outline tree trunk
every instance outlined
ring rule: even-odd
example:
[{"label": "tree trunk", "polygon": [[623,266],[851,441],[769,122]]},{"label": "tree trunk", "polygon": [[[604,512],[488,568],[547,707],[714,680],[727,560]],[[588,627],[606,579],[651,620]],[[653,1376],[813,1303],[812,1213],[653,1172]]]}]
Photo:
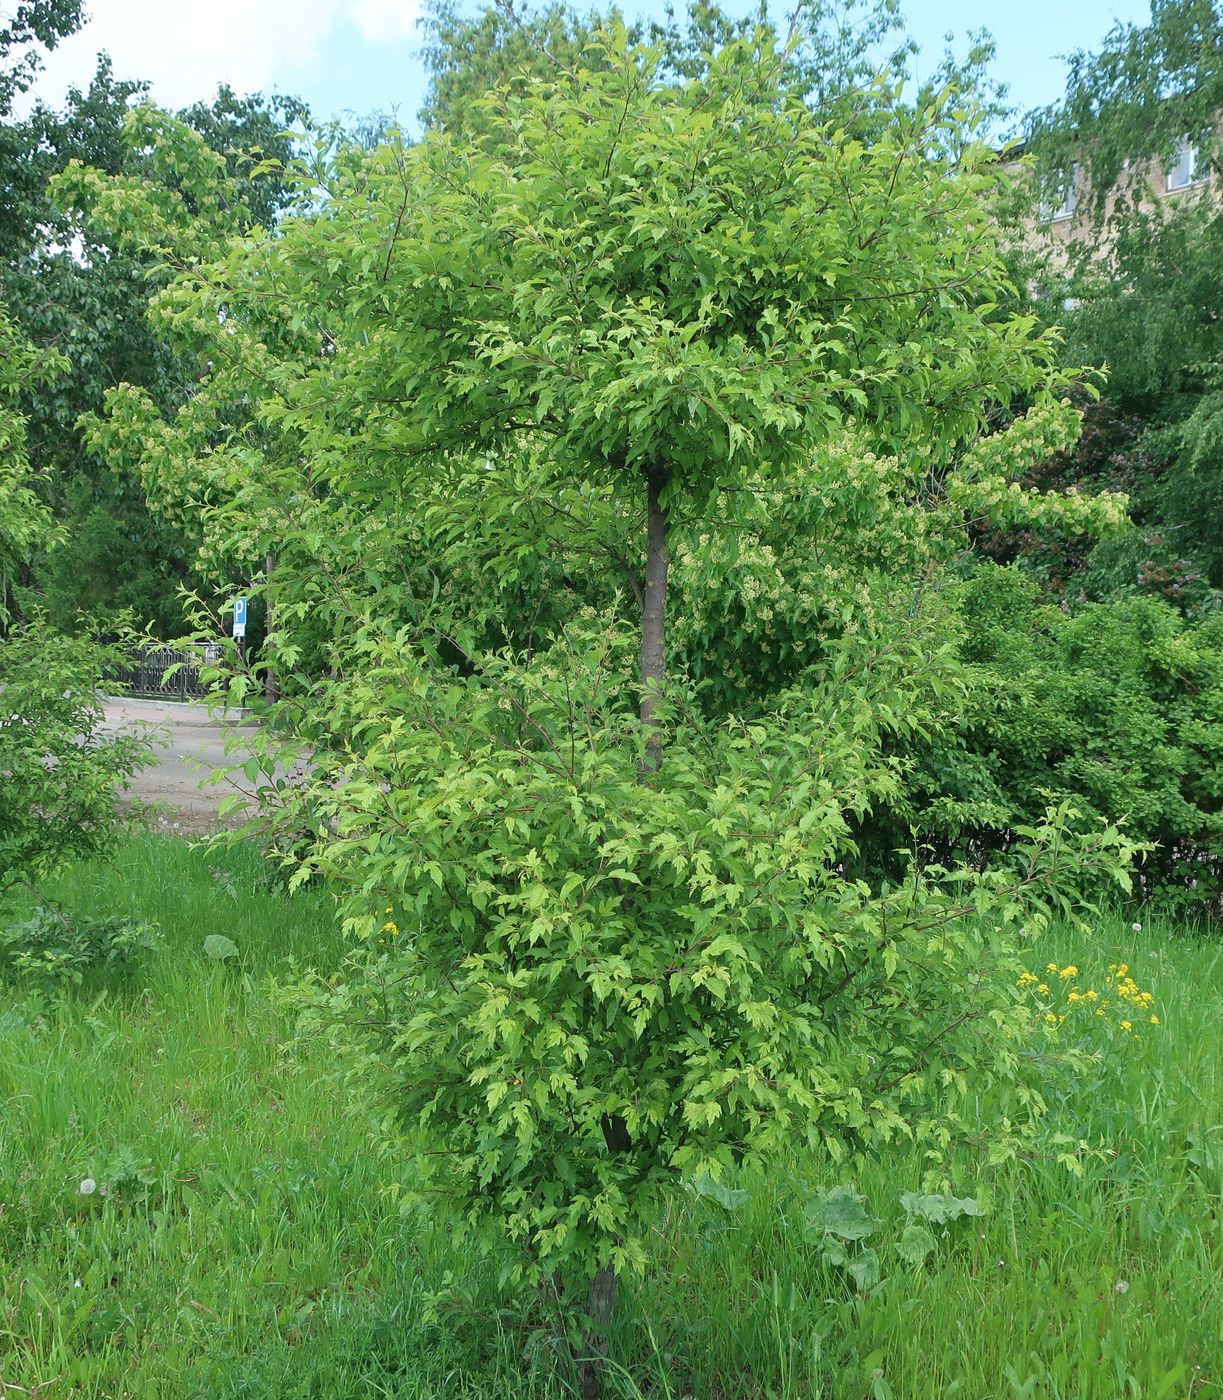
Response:
[{"label": "tree trunk", "polygon": [[668,575],[668,512],[661,502],[661,496],[670,478],[665,468],[653,468],[646,472],[648,513],[647,518],[647,558],[642,623],[641,674],[642,692],[640,706],[641,722],[650,731],[640,775],[643,781],[661,765],[662,745],[654,710],[663,693],[665,681],[665,622]]},{"label": "tree trunk", "polygon": [[[645,753],[638,774],[639,781],[646,784],[662,763],[662,741],[655,712],[665,686],[665,624],[668,575],[668,513],[660,500],[670,478],[667,469],[656,467],[644,472],[647,486],[647,557],[642,614],[640,719],[648,734]],[[585,1349],[579,1367],[582,1400],[598,1400],[601,1390],[601,1368],[608,1350],[607,1328],[613,1314],[618,1288],[618,1277],[612,1264],[599,1269],[592,1278],[588,1304],[589,1325],[584,1334]],[[632,1141],[622,1116],[610,1115],[604,1118],[602,1126],[608,1152],[614,1157],[632,1151]]]},{"label": "tree trunk", "polygon": [[613,1266],[609,1265],[597,1271],[592,1280],[588,1305],[588,1316],[591,1324],[585,1334],[585,1353],[580,1364],[580,1383],[582,1400],[599,1400],[601,1389],[600,1369],[608,1351],[607,1327],[612,1316],[618,1288],[618,1279]]}]

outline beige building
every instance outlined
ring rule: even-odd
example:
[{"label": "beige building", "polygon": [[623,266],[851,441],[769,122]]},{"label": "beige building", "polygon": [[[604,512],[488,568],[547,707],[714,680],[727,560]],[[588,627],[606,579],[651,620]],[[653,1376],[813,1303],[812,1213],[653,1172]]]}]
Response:
[{"label": "beige building", "polygon": [[[1181,141],[1170,162],[1144,160],[1124,163],[1121,178],[1109,193],[1100,216],[1082,168],[1077,162],[1068,173],[1064,189],[1040,200],[1038,216],[1028,224],[1028,240],[1035,247],[1053,254],[1056,265],[1058,250],[1075,241],[1096,244],[1103,250],[1107,245],[1106,230],[1112,214],[1119,206],[1136,204],[1139,209],[1152,209],[1165,202],[1215,197],[1221,183],[1208,158],[1190,140]],[[1007,168],[1017,175],[1030,173],[1022,160],[1022,149],[1008,160]]]}]

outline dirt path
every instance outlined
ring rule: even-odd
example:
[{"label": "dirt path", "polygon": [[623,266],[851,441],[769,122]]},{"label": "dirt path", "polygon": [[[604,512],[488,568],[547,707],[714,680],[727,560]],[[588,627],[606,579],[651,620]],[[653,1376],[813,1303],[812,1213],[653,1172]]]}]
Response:
[{"label": "dirt path", "polygon": [[[242,779],[209,784],[205,781],[216,768],[242,762],[252,754],[248,743],[243,741],[257,732],[257,723],[240,711],[223,719],[211,717],[203,706],[150,700],[104,697],[105,726],[110,731],[152,728],[155,740],[155,763],[135,777],[129,792],[141,802],[155,805],[158,823],[171,830],[203,831],[218,825],[220,804],[229,794],[246,789]],[[230,739],[234,740],[228,756],[225,749]]]}]

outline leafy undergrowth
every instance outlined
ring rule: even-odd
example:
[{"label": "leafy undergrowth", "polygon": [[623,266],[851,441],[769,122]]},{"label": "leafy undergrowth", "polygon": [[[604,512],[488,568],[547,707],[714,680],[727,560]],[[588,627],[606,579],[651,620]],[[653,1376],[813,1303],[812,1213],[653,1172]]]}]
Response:
[{"label": "leafy undergrowth", "polygon": [[[296,1042],[267,985],[306,966],[333,967],[341,952],[324,900],[269,889],[253,853],[206,854],[166,838],[127,841],[110,867],[81,867],[59,886],[65,911],[148,920],[165,934],[126,982],[85,984],[65,995],[21,981],[2,985],[0,1035],[0,1393],[101,1397],[544,1397],[569,1393],[550,1335],[495,1294],[496,1271],[420,1212],[395,1205],[396,1160],[370,1150],[367,1120],[346,1106],[322,1044]],[[922,1158],[911,1148],[853,1170],[795,1160],[721,1201],[681,1192],[657,1227],[650,1277],[623,1292],[606,1387],[610,1396],[777,1397],[1054,1397],[1071,1400],[1219,1395],[1221,1090],[1217,1054],[1223,942],[1151,919],[1139,930],[1120,917],[1104,921],[1090,941],[1063,931],[1032,950],[1031,968],[1069,1008],[1070,990],[1116,987],[1119,965],[1151,1001],[1129,1032],[1088,1006],[1049,1028],[1039,1047],[1053,1130],[1104,1150],[1074,1155],[1078,1177],[1051,1152],[989,1167],[986,1140],[953,1159],[948,1192],[922,1193]],[[1071,1043],[1102,1052],[1097,1063],[1069,1069],[1059,1053]]]}]

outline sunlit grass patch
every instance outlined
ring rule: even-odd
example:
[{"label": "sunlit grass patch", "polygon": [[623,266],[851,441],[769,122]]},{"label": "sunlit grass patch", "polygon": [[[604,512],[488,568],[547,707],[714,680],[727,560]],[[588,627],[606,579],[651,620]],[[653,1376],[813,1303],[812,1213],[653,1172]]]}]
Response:
[{"label": "sunlit grass patch", "polygon": [[[111,866],[76,869],[57,889],[66,910],[151,919],[164,934],[135,975],[60,997],[8,983],[0,1011],[0,1381],[55,1396],[510,1397],[565,1395],[567,1369],[538,1312],[510,1306],[496,1293],[496,1270],[418,1205],[403,1211],[387,1190],[403,1168],[370,1148],[369,1107],[353,1110],[326,1043],[297,1040],[268,982],[335,966],[342,948],[324,897],[285,898],[250,851],[218,857],[167,839],[125,843]],[[1217,1040],[1223,946],[1215,936],[1130,917],[1105,920],[1091,936],[1055,929],[1028,961],[1070,1012],[1032,1064],[1078,1176],[1046,1144],[994,1168],[986,1163],[998,1103],[976,1103],[980,1140],[954,1155],[943,1192],[922,1190],[928,1164],[917,1147],[840,1169],[793,1156],[766,1178],[736,1182],[748,1197],[736,1210],[681,1190],[655,1227],[649,1276],[623,1293],[606,1390],[613,1396],[786,1397],[1030,1397],[1205,1396],[1218,1391],[1220,1242],[1217,1227],[1223,1142]],[[1069,991],[1119,987],[1118,977],[1152,996],[1161,1024],[1140,1036],[1081,1012]],[[234,957],[210,958],[203,943],[215,935],[232,941]]]}]

